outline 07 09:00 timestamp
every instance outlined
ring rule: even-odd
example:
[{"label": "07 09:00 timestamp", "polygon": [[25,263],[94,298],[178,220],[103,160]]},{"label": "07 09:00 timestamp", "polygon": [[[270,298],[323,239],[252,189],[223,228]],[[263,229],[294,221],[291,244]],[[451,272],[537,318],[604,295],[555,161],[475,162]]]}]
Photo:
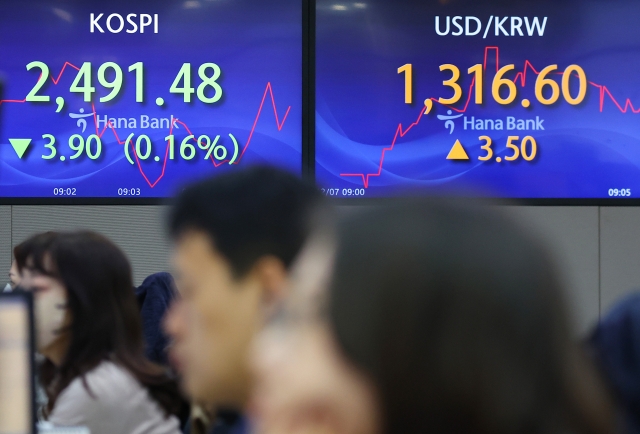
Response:
[{"label": "07 09:00 timestamp", "polygon": [[340,197],[350,197],[355,196],[360,197],[365,196],[366,191],[364,188],[358,189],[342,188],[344,189],[334,188],[323,188],[321,192],[327,196],[334,197],[342,196]]}]

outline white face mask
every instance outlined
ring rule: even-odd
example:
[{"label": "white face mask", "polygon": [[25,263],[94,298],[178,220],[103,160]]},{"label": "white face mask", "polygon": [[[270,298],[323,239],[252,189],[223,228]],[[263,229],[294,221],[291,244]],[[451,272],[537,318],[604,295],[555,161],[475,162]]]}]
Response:
[{"label": "white face mask", "polygon": [[50,346],[60,337],[63,327],[64,329],[67,310],[66,305],[67,301],[66,292],[62,286],[56,282],[56,284],[35,294],[34,300],[36,331],[36,343],[38,351],[42,352]]},{"label": "white face mask", "polygon": [[67,309],[67,297],[66,290],[61,282],[49,276],[35,275],[27,271],[23,276],[23,280],[21,284],[26,290],[30,290],[34,292],[34,310],[36,334],[36,346],[38,351],[44,353],[61,336],[61,332],[65,326]]}]

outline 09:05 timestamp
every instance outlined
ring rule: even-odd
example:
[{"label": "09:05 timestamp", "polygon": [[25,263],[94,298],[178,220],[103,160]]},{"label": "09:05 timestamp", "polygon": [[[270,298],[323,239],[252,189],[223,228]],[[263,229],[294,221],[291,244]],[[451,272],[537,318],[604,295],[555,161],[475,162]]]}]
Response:
[{"label": "09:05 timestamp", "polygon": [[631,189],[609,189],[608,192],[608,196],[611,197],[631,197]]},{"label": "09:05 timestamp", "polygon": [[355,189],[345,188],[341,189],[337,188],[326,188],[328,189],[323,188],[321,192],[327,196],[334,197],[360,197],[365,196],[366,191],[364,188],[360,189]]}]

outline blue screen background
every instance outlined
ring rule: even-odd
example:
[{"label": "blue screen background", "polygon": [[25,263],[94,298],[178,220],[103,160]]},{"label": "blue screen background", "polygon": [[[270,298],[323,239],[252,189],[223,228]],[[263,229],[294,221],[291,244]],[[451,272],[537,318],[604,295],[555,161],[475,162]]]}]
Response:
[{"label": "blue screen background", "polygon": [[[316,176],[319,184],[334,196],[386,197],[408,191],[510,198],[608,198],[610,189],[630,189],[632,198],[640,197],[640,113],[640,82],[640,2],[627,0],[495,1],[384,1],[340,2],[319,0],[317,4],[316,149]],[[528,67],[526,87],[519,86],[515,104],[504,107],[492,101],[491,86],[499,52],[499,67],[514,63],[517,71],[507,75],[508,79],[523,71],[527,60],[537,71],[556,63],[561,71],[573,63],[582,66],[590,83],[585,101],[577,107],[562,101],[548,108],[537,102],[534,94],[536,74]],[[464,128],[463,118],[456,119],[452,135],[438,116],[447,116],[447,108],[435,102],[430,114],[421,116],[425,98],[449,97],[453,92],[441,83],[452,74],[439,71],[440,64],[455,64],[462,73],[463,98],[452,114],[483,119],[543,119],[544,131],[476,131]],[[476,16],[485,26],[491,16],[548,17],[544,37],[494,36],[494,26],[487,36],[438,36],[435,31],[435,16]],[[485,154],[479,136],[486,134],[493,139],[494,157],[512,155],[506,148],[507,135],[533,136],[538,142],[538,156],[533,162],[478,161],[478,157]],[[476,106],[473,100],[464,112],[472,79],[466,69],[487,59],[483,106]],[[404,78],[396,70],[406,63],[413,63],[414,105],[404,103]],[[471,158],[468,162],[449,161],[445,158],[458,138]],[[527,97],[533,104],[526,110],[519,102]],[[397,133],[401,131],[392,150],[382,151],[391,147]]]},{"label": "blue screen background", "polygon": [[[300,0],[242,0],[70,1],[39,1],[3,0],[0,4],[0,76],[5,80],[5,100],[23,100],[38,80],[38,70],[26,71],[26,65],[33,61],[45,62],[56,80],[67,61],[77,66],[92,61],[95,110],[98,117],[137,119],[137,128],[98,129],[102,139],[102,157],[95,161],[84,156],[72,161],[68,140],[75,133],[86,138],[97,131],[93,116],[87,118],[87,127],[84,133],[70,114],[93,113],[92,105],[83,101],[83,95],[68,91],[78,71],[67,65],[57,85],[50,81],[38,94],[52,97],[49,103],[3,103],[0,109],[0,197],[53,197],[55,188],[73,188],[77,197],[117,198],[122,189],[141,197],[169,197],[185,183],[206,176],[254,164],[270,164],[301,174],[302,60],[302,13]],[[193,64],[192,84],[195,89],[200,83],[198,66],[210,62],[220,65],[224,97],[215,104],[203,104],[194,93],[193,103],[184,103],[182,94],[171,94],[168,90],[185,62]],[[247,143],[255,122],[255,130],[246,151],[237,164],[218,164],[204,158],[207,152],[197,148],[197,155],[191,162],[179,158],[180,143],[188,135],[185,124],[194,135],[221,136],[220,141],[233,155],[232,133],[238,141],[241,153]],[[153,26],[145,28],[145,34],[109,33],[106,29],[106,17],[112,13],[159,14],[159,34],[153,34]],[[96,100],[110,92],[99,84],[96,77],[99,65],[109,61],[117,63],[124,72],[124,89],[116,100],[105,104]],[[133,165],[126,160],[122,143],[130,133],[149,135],[154,147],[149,158]],[[168,128],[142,129],[140,119],[143,114],[152,118],[177,118],[175,160],[167,160],[165,137],[170,134]],[[143,62],[145,69],[145,103],[135,103],[135,75],[126,69],[135,62]],[[9,142],[9,138],[31,138],[31,148],[22,160],[18,157]],[[56,136],[58,155],[52,160],[41,159],[50,152],[45,147],[44,133]],[[90,13],[105,13],[100,23],[106,33],[90,33]],[[55,113],[57,96],[64,97],[66,104],[61,113]],[[160,107],[155,104],[157,96],[165,99],[165,105]]]}]

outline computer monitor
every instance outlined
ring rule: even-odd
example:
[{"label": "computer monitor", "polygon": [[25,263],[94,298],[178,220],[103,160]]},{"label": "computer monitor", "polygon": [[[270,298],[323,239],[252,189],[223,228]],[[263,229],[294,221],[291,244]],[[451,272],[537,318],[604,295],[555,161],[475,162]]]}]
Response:
[{"label": "computer monitor", "polygon": [[170,0],[48,0],[42,1],[4,0],[0,2],[0,71],[6,82],[5,96],[0,101],[3,116],[0,137],[0,201],[7,203],[24,200],[51,203],[87,201],[102,203],[159,200],[173,196],[188,182],[253,165],[268,164],[302,175],[302,133],[303,3],[299,0],[244,0],[224,1]]},{"label": "computer monitor", "polygon": [[636,0],[557,0],[551,1],[455,0],[316,0],[316,106],[315,170],[317,182],[328,196],[339,198],[387,198],[407,193],[416,193],[530,200],[575,201],[631,200],[640,198],[640,51],[637,43],[640,39],[640,3]]},{"label": "computer monitor", "polygon": [[35,434],[35,402],[33,369],[34,365],[33,314],[32,299],[29,293],[0,293],[0,434]]}]

